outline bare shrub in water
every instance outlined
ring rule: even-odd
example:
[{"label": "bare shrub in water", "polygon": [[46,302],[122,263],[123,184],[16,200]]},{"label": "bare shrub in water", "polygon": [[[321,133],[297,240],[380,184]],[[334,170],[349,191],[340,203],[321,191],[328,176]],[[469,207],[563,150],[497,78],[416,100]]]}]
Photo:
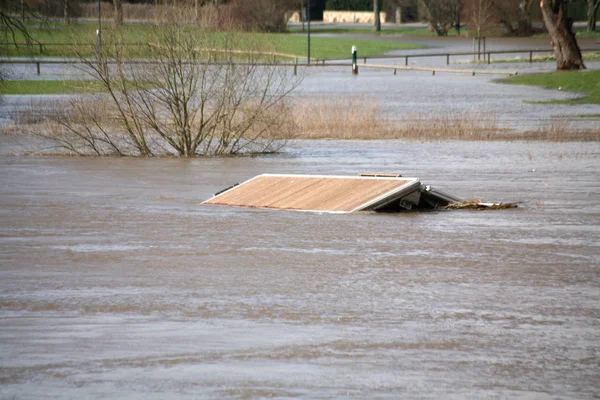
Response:
[{"label": "bare shrub in water", "polygon": [[425,140],[495,140],[502,139],[504,131],[497,126],[495,115],[485,115],[477,113],[459,112],[449,112],[445,114],[432,116],[419,115],[402,118],[395,129],[398,137]]},{"label": "bare shrub in water", "polygon": [[294,115],[295,121],[301,131],[300,138],[307,139],[383,139],[392,137],[392,133],[387,115],[382,111],[376,99],[360,97],[320,97],[315,99],[297,101],[294,108]]},{"label": "bare shrub in water", "polygon": [[534,130],[525,131],[520,134],[523,140],[540,140],[560,142],[577,141],[600,141],[600,129],[589,129],[568,127],[564,121],[557,120],[559,121],[552,121],[550,124],[542,126]]},{"label": "bare shrub in water", "polygon": [[335,97],[306,101],[299,101],[296,106],[294,115],[301,132],[299,137],[309,139],[398,139],[421,140],[485,140],[506,138],[498,135],[503,132],[497,125],[494,115],[490,117],[471,113],[449,113],[437,116],[414,115],[397,120],[392,119],[375,98],[351,97]]},{"label": "bare shrub in water", "polygon": [[525,131],[517,131],[500,128],[495,115],[467,112],[450,112],[439,115],[426,115],[420,114],[407,116],[400,119],[392,119],[375,98],[353,97],[321,97],[297,101],[294,107],[294,117],[300,131],[298,139],[340,139],[353,140],[386,139],[399,139],[424,141],[469,140],[475,141],[486,140],[510,141],[515,140],[558,141],[600,141],[600,131],[592,129],[578,129],[567,126],[563,121],[554,121],[535,130]]},{"label": "bare shrub in water", "polygon": [[[48,117],[49,127],[36,133],[75,154],[122,155],[150,156],[172,154],[186,157],[216,155],[271,152],[279,150],[292,135],[294,127],[286,99],[300,81],[291,75],[291,69],[274,65],[264,65],[264,58],[257,54],[254,43],[242,42],[240,36],[234,33],[216,34],[173,25],[156,27],[155,42],[148,47],[148,61],[133,63],[122,56],[124,48],[119,37],[105,36],[102,49],[93,58],[80,57],[88,74],[102,84],[106,95],[92,95],[73,101],[66,110],[54,110]],[[237,48],[253,51],[243,54],[229,52]]]}]

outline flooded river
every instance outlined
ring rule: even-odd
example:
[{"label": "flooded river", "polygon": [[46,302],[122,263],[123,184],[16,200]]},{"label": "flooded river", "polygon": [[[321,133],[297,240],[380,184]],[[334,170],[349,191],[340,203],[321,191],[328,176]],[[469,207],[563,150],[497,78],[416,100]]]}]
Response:
[{"label": "flooded river", "polygon": [[[0,156],[0,319],[0,398],[17,399],[59,398],[306,398],[594,398],[600,393],[600,143],[436,143],[308,141],[291,143],[284,154],[261,158],[179,159],[137,159]],[[518,209],[491,212],[453,211],[420,213],[335,215],[208,206],[199,204],[224,187],[267,172],[353,174],[361,172],[399,172],[461,197],[523,202]],[[1,137],[0,153],[13,151],[10,138]]]}]

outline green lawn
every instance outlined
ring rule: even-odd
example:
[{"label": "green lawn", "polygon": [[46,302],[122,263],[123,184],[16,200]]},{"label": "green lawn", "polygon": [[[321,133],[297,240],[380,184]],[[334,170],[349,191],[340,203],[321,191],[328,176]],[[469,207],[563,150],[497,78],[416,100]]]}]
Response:
[{"label": "green lawn", "polygon": [[544,104],[567,104],[571,105],[580,104],[600,104],[600,70],[595,70],[591,71],[564,71],[527,75],[514,76],[500,81],[504,83],[539,86],[550,89],[559,89],[565,91],[578,92],[586,95],[584,97],[572,100],[557,100],[538,102]]},{"label": "green lawn", "polygon": [[0,93],[8,95],[25,95],[48,94],[66,94],[90,92],[103,90],[101,85],[98,81],[84,80],[9,80],[0,85]]},{"label": "green lawn", "polygon": [[[73,57],[76,50],[84,54],[92,54],[96,40],[96,24],[86,23],[67,25],[58,24],[52,27],[41,28],[37,26],[30,27],[30,32],[35,39],[45,45],[41,53],[37,43],[30,47],[24,46],[9,46],[2,49],[7,56],[36,56],[59,57]],[[368,56],[380,55],[393,50],[413,49],[421,47],[411,43],[383,41],[379,40],[377,35],[373,35],[373,39],[356,40],[352,39],[311,36],[311,57],[318,58],[350,58],[351,46],[358,46],[361,55]],[[254,50],[259,48],[266,51],[274,51],[296,55],[302,57],[307,55],[307,36],[299,34],[280,34],[242,33],[234,35],[234,41],[229,48],[243,49],[250,48]],[[157,27],[153,25],[125,25],[117,29],[106,30],[104,37],[106,43],[110,35],[121,38],[125,44],[156,42],[155,35]],[[231,39],[224,33],[214,33],[206,34],[190,26],[186,31],[193,37],[197,37],[199,46],[219,47],[224,45],[225,41]],[[127,47],[127,57],[143,57],[147,55],[143,47]],[[17,37],[18,42],[23,41],[22,37]],[[50,45],[52,43],[61,45]]]},{"label": "green lawn", "polygon": [[[600,31],[592,32],[588,32],[584,30],[575,30],[576,36],[577,39],[582,38],[580,39],[591,38],[600,38]],[[549,37],[549,33],[542,33],[534,35],[534,37]]]},{"label": "green lawn", "polygon": [[[496,59],[492,58],[491,63],[518,63],[529,62],[529,57],[517,57],[515,58],[506,59],[498,58]],[[600,51],[583,52],[584,63],[590,61],[600,61]],[[533,56],[532,61],[535,62],[546,62],[555,61],[555,56],[551,55],[544,56]],[[498,57],[502,57],[499,54]],[[487,64],[487,61],[483,62]]]}]

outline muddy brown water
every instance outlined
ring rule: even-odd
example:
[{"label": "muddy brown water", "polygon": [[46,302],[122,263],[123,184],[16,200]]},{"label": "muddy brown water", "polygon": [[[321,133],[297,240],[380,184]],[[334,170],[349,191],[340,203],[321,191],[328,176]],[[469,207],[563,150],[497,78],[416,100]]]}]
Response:
[{"label": "muddy brown water", "polygon": [[[600,145],[596,143],[436,143],[311,141],[291,143],[283,154],[260,158],[170,159],[89,158],[0,156],[0,319],[0,397],[20,399],[53,398],[401,398],[592,398],[600,395]],[[199,204],[226,186],[267,172],[355,174],[361,172],[401,172],[459,196],[523,202],[518,209],[491,212],[457,211],[416,213],[336,215],[209,206]],[[4,136],[0,141],[3,155],[9,152],[13,143]]]}]

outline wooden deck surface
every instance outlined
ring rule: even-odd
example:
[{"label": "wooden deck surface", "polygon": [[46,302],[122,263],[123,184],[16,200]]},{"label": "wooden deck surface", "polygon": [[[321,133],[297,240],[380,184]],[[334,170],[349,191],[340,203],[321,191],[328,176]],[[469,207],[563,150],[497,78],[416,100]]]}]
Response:
[{"label": "wooden deck surface", "polygon": [[343,213],[357,211],[378,200],[418,181],[414,178],[351,177],[291,175],[260,175],[218,195],[207,201],[204,204],[301,210],[335,212]]}]

